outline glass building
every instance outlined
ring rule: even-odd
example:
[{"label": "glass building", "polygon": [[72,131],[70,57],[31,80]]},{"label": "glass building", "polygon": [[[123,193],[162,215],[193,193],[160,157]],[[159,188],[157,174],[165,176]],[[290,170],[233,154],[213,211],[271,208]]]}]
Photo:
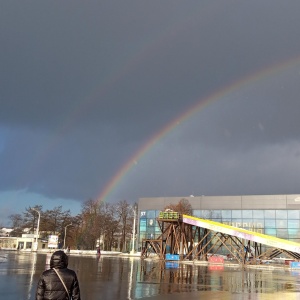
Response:
[{"label": "glass building", "polygon": [[300,195],[258,195],[236,196],[215,196],[181,197],[140,198],[138,209],[138,232],[137,236],[138,242],[138,248],[140,248],[142,239],[154,239],[159,237],[161,232],[156,219],[161,211],[169,204],[176,204],[182,199],[187,199],[191,205],[193,210],[193,216],[218,222],[277,237],[300,243]]}]

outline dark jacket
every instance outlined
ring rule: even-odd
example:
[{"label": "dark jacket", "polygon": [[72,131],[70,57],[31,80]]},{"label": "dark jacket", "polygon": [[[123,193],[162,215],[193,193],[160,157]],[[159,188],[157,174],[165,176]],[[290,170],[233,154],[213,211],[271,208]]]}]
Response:
[{"label": "dark jacket", "polygon": [[53,269],[54,268],[58,271],[66,286],[69,292],[70,297],[75,300],[80,300],[80,294],[79,283],[75,272],[67,268],[68,264],[68,256],[62,251],[55,251],[50,260],[50,269],[43,272],[39,280],[36,293],[36,300],[63,300],[68,299],[68,296],[64,286],[58,276]]}]

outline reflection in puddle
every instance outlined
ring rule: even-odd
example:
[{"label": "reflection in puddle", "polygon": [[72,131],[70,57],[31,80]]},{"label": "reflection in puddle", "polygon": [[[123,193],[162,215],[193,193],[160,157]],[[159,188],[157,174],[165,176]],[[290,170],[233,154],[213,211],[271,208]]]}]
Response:
[{"label": "reflection in puddle", "polygon": [[133,283],[133,260],[131,257],[130,262],[130,266],[129,279],[128,290],[128,294],[127,299],[132,300],[131,295],[132,295]]},{"label": "reflection in puddle", "polygon": [[32,253],[32,257],[31,258],[32,262],[30,272],[30,278],[28,286],[28,291],[27,300],[30,300],[33,287],[33,277],[35,272],[35,268],[37,257],[37,253]]},{"label": "reflection in puddle", "polygon": [[[172,268],[162,262],[143,262],[141,265],[141,270],[137,286],[136,297],[150,296],[155,294],[160,294],[181,293],[201,291],[220,292],[228,292],[233,295],[244,294],[248,294],[249,299],[256,299],[257,294],[264,295],[286,292],[300,293],[300,273],[292,272],[283,268],[269,271],[270,270],[234,268],[219,266],[190,265],[180,264],[176,267]],[[143,286],[143,288],[138,288],[138,285]],[[139,292],[143,289],[143,293]]]},{"label": "reflection in puddle", "polygon": [[[169,263],[153,260],[142,260],[138,258],[111,257],[105,256],[83,256],[71,254],[69,258],[69,267],[77,272],[82,293],[84,299],[116,300],[121,299],[169,300],[186,299],[188,294],[189,300],[202,298],[207,299],[280,299],[300,299],[300,271],[284,269],[247,269],[219,266],[207,266],[194,264]],[[1,294],[6,300],[25,299],[30,300],[34,299],[37,282],[42,272],[49,267],[49,259],[51,255],[31,253],[9,252],[7,256],[7,262],[0,263],[0,292],[5,291],[5,294]]]}]

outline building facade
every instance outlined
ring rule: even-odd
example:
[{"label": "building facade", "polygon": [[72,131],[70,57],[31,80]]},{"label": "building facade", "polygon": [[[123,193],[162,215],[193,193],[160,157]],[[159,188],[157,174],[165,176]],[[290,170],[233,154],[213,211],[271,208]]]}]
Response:
[{"label": "building facade", "polygon": [[161,211],[170,204],[176,204],[182,199],[188,200],[192,207],[193,211],[193,216],[218,222],[277,237],[293,241],[300,243],[300,194],[291,194],[287,195],[252,195],[230,196],[202,196],[174,197],[140,198],[138,205],[138,214],[137,251],[141,248],[142,239],[153,239],[158,238],[161,232],[156,219]]},{"label": "building facade", "polygon": [[34,249],[35,235],[27,234],[22,234],[22,237],[0,237],[0,249],[26,250],[31,251],[33,250],[48,249],[48,241],[43,239],[38,239],[38,242],[37,249]]}]

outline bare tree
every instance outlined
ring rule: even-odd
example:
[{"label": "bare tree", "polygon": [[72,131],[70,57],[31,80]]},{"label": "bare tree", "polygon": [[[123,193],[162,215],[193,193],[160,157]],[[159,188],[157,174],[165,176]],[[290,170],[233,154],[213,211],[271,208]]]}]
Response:
[{"label": "bare tree", "polygon": [[117,203],[117,208],[118,218],[120,223],[121,237],[121,242],[120,251],[122,251],[126,250],[126,240],[130,239],[130,237],[132,233],[133,221],[133,217],[134,213],[132,205],[129,204],[126,200],[122,200]]},{"label": "bare tree", "polygon": [[[95,249],[97,244],[97,240],[102,241],[101,249],[109,251],[118,244],[120,252],[126,250],[126,242],[131,238],[133,219],[133,210],[130,204],[124,200],[114,204],[100,202],[96,200],[90,199],[82,203],[82,209],[81,213],[74,217],[70,215],[70,210],[64,211],[61,205],[57,207],[43,211],[41,204],[26,208],[22,215],[17,214],[9,216],[15,228],[20,228],[19,236],[24,228],[29,228],[29,232],[34,233],[37,227],[38,219],[40,214],[40,236],[46,238],[52,234],[58,234],[60,243],[66,240],[66,244],[75,248],[88,249]],[[66,225],[72,224],[66,231]]]},{"label": "bare tree", "polygon": [[192,207],[190,203],[187,199],[183,198],[176,204],[170,204],[165,207],[165,209],[170,209],[172,210],[183,214],[192,215]]},{"label": "bare tree", "polygon": [[79,237],[82,247],[90,249],[95,249],[96,245],[96,242],[100,237],[103,231],[103,227],[104,223],[103,219],[104,217],[103,208],[103,204],[95,200],[89,199],[83,203],[82,208],[81,218],[82,222],[82,227],[81,236]]},{"label": "bare tree", "polygon": [[13,231],[11,233],[12,236],[20,237],[22,234],[24,226],[24,220],[21,214],[13,214],[9,216],[10,221],[11,219]]},{"label": "bare tree", "polygon": [[15,228],[21,228],[23,226],[24,222],[24,220],[21,214],[13,214],[9,216],[9,220],[10,219],[12,223],[12,227]]},{"label": "bare tree", "polygon": [[104,250],[111,251],[114,241],[115,243],[116,236],[120,230],[120,222],[118,218],[117,206],[118,205],[114,204],[105,203],[104,207],[104,211],[103,220],[104,221],[103,226],[104,249]]},{"label": "bare tree", "polygon": [[24,228],[28,228],[30,231],[30,232],[34,233],[34,231],[37,227],[37,226],[39,215],[37,211],[39,211],[42,217],[43,210],[42,212],[42,206],[40,205],[36,205],[32,207],[25,208],[25,212],[23,213],[24,217]]},{"label": "bare tree", "polygon": [[43,215],[43,219],[41,222],[41,228],[51,234],[56,234],[63,235],[64,229],[64,227],[70,218],[70,212],[69,210],[65,211],[63,211],[62,206],[57,206],[59,207],[54,207],[53,209],[45,211]]}]

